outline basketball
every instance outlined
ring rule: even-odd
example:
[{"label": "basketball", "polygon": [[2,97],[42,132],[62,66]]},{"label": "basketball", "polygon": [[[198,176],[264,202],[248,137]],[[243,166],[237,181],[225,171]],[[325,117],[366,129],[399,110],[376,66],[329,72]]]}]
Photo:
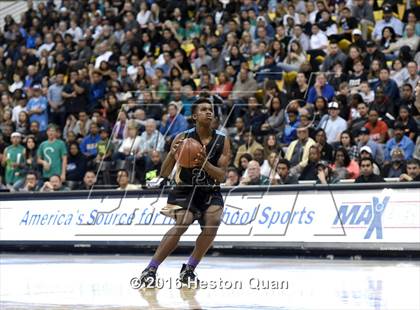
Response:
[{"label": "basketball", "polygon": [[198,141],[192,138],[188,138],[184,140],[183,141],[179,146],[175,157],[179,165],[184,168],[192,168],[194,165],[194,161],[198,153],[200,153],[202,146]]}]

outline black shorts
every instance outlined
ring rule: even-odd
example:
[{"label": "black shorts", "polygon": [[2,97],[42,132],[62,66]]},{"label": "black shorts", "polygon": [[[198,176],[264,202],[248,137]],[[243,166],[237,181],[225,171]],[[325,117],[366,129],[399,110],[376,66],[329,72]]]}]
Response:
[{"label": "black shorts", "polygon": [[215,205],[223,207],[224,204],[222,194],[221,196],[220,188],[216,188],[211,190],[203,190],[198,187],[194,190],[194,187],[186,186],[177,186],[169,192],[168,197],[167,203],[173,205],[181,207],[177,210],[187,210],[192,212],[195,219],[200,220],[205,212],[211,205]]}]

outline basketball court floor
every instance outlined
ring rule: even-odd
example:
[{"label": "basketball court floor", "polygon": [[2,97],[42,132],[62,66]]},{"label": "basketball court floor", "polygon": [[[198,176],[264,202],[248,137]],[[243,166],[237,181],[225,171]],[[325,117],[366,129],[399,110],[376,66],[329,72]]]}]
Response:
[{"label": "basketball court floor", "polygon": [[388,260],[314,259],[306,258],[292,259],[269,257],[259,257],[255,258],[207,256],[196,270],[201,282],[199,289],[178,288],[177,278],[182,263],[186,260],[185,256],[172,256],[160,266],[158,273],[160,289],[135,289],[135,279],[148,262],[150,256],[104,255],[87,255],[5,254],[0,256],[0,309],[259,309],[376,309],[420,309],[420,261]]}]

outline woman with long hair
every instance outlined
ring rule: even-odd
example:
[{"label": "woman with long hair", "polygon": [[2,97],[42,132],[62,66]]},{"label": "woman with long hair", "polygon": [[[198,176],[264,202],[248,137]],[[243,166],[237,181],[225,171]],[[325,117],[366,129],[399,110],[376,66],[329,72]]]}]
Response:
[{"label": "woman with long hair", "polygon": [[268,158],[269,157],[271,153],[276,153],[279,158],[284,158],[284,153],[278,142],[275,134],[270,134],[265,137],[263,147],[264,145],[264,154],[265,158]]},{"label": "woman with long hair", "polygon": [[358,163],[354,159],[350,159],[349,155],[344,147],[340,147],[336,150],[333,161],[331,165],[332,170],[335,172],[336,176],[340,179],[356,179],[360,175],[360,171]]},{"label": "woman with long hair", "polygon": [[18,118],[15,123],[15,130],[25,136],[29,131],[29,117],[26,111],[22,111],[20,112],[19,113]]},{"label": "woman with long hair", "polygon": [[306,62],[307,56],[306,58],[306,54],[303,50],[301,45],[299,41],[295,40],[293,40],[290,44],[290,49],[288,53],[283,62],[279,63],[278,62],[278,66],[282,68],[283,70],[287,72],[292,71],[299,71],[300,68],[302,64]]},{"label": "woman with long hair", "polygon": [[380,48],[383,50],[387,49],[390,47],[391,43],[397,42],[395,30],[391,27],[387,26],[388,27],[384,27],[382,31],[382,37],[380,41]]},{"label": "woman with long hair", "polygon": [[239,170],[239,174],[243,179],[243,177],[247,177],[247,170],[249,162],[253,160],[253,158],[251,154],[247,153],[243,154],[242,154],[239,159],[239,167],[238,172]]},{"label": "woman with long hair", "polygon": [[275,133],[280,132],[283,130],[285,124],[285,120],[284,109],[281,107],[283,106],[280,100],[280,96],[274,96],[269,100],[268,105],[268,115],[269,115],[264,124],[262,124],[261,129],[262,131],[271,133]]},{"label": "woman with long hair", "polygon": [[217,94],[221,96],[223,99],[227,99],[231,92],[233,88],[233,84],[232,83],[229,79],[226,73],[222,71],[223,72],[219,72],[218,77],[218,84],[213,87],[212,91]]},{"label": "woman with long hair", "polygon": [[24,142],[25,146],[25,170],[28,171],[32,170],[33,171],[40,171],[39,165],[37,163],[37,146],[35,137],[32,135],[28,135],[25,140]]},{"label": "woman with long hair", "polygon": [[357,160],[359,156],[359,153],[358,148],[351,133],[352,132],[348,130],[344,130],[340,135],[339,143],[339,147],[340,147],[344,148],[347,152],[351,160]]}]

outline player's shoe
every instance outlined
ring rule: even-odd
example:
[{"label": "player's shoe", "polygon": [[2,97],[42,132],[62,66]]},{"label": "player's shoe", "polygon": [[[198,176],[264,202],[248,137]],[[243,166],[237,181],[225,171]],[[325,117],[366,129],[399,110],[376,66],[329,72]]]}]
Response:
[{"label": "player's shoe", "polygon": [[140,283],[141,287],[150,288],[154,288],[156,285],[156,273],[157,269],[153,267],[148,267],[141,273],[140,278]]},{"label": "player's shoe", "polygon": [[182,284],[190,288],[193,288],[198,286],[199,285],[199,281],[196,274],[195,275],[194,269],[193,267],[186,265],[188,264],[183,264],[181,270],[179,280]]}]

